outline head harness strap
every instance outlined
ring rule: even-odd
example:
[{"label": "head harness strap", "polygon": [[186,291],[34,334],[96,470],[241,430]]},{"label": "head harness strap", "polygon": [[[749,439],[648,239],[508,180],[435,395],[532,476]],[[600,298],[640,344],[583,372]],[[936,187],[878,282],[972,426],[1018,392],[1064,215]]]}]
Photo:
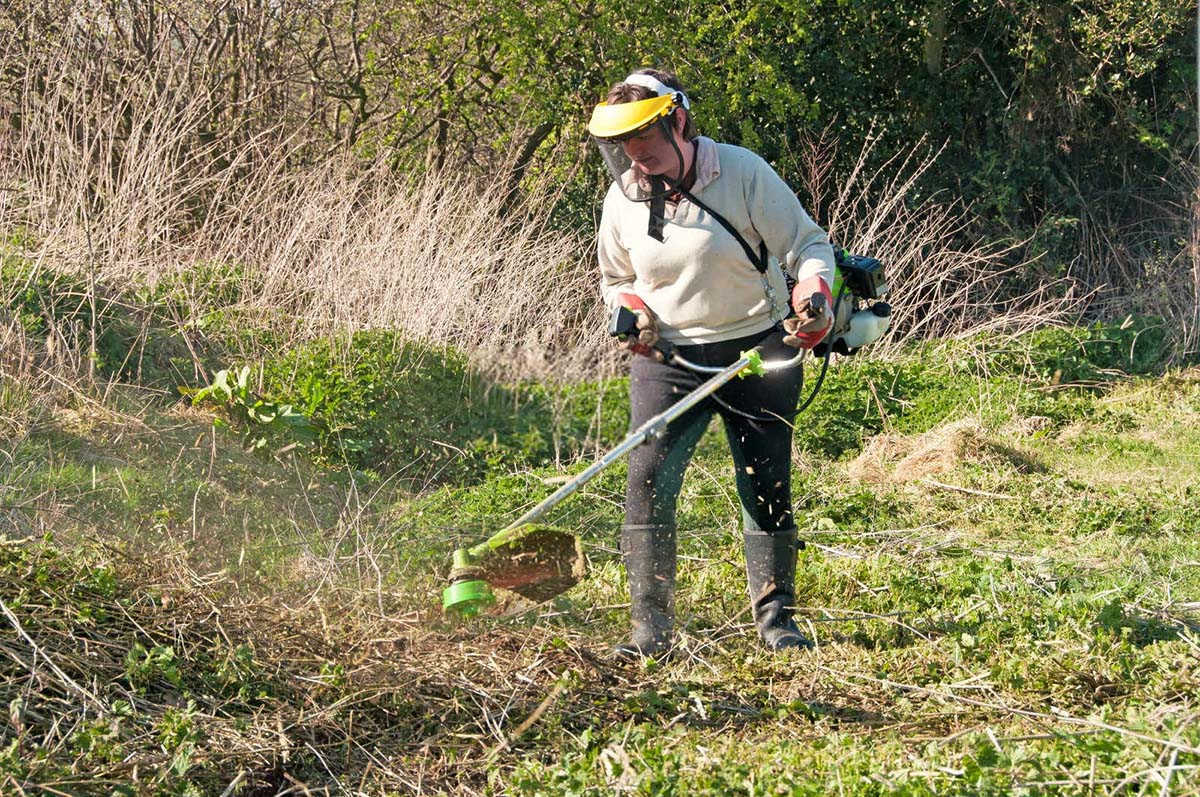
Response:
[{"label": "head harness strap", "polygon": [[643,87],[655,92],[657,96],[676,95],[681,106],[686,110],[690,110],[690,103],[686,95],[683,91],[668,86],[652,76],[641,73],[635,73],[624,79],[623,83]]}]

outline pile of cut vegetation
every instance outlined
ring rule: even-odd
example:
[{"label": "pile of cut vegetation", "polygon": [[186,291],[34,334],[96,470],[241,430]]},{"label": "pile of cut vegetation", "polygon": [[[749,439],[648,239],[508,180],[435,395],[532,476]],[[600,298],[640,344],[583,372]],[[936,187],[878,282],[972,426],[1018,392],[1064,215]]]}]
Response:
[{"label": "pile of cut vegetation", "polygon": [[1015,445],[999,441],[994,435],[989,434],[976,419],[961,419],[937,427],[921,434],[907,435],[888,433],[878,435],[870,439],[859,456],[849,463],[848,470],[853,479],[874,483],[909,482],[955,470],[966,464],[1001,471],[1024,473],[1043,472],[1045,467],[1034,454]]}]

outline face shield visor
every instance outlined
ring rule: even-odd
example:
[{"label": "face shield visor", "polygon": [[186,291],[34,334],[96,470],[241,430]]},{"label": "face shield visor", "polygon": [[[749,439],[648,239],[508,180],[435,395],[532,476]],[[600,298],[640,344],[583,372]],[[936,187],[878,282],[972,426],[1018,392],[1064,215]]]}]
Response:
[{"label": "face shield visor", "polygon": [[[684,161],[673,134],[671,123],[673,111],[678,107],[685,107],[686,99],[680,91],[634,102],[612,104],[600,103],[593,111],[589,129],[609,173],[630,201],[645,202],[663,198],[675,190],[672,184],[681,181]],[[643,163],[634,163],[634,156]]]}]

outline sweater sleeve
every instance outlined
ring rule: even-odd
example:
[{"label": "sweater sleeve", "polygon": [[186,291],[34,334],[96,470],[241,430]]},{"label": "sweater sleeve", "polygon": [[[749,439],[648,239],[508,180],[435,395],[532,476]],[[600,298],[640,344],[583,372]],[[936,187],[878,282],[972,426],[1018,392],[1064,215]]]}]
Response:
[{"label": "sweater sleeve", "polygon": [[745,184],[746,200],[752,223],[764,241],[770,253],[778,258],[784,270],[798,281],[818,275],[832,288],[834,276],[834,254],[826,232],[814,222],[791,189],[766,161],[751,152],[747,154],[753,160],[748,166],[749,178]]},{"label": "sweater sleeve", "polygon": [[597,255],[601,276],[601,293],[606,306],[610,311],[618,304],[618,294],[622,292],[630,292],[635,279],[635,275],[628,251],[621,241],[617,224],[620,213],[617,204],[618,199],[611,189],[605,199],[597,237]]}]

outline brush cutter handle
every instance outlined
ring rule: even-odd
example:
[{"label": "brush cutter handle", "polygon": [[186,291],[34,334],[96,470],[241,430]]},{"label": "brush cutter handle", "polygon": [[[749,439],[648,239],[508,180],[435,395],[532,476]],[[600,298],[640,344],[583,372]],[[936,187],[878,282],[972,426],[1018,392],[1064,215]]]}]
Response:
[{"label": "brush cutter handle", "polygon": [[[637,309],[642,309],[646,307],[632,309],[622,304],[617,306],[610,317],[609,334],[625,343],[637,338],[639,334]],[[628,348],[634,353],[653,357],[655,351],[661,354],[663,362],[670,362],[672,357],[675,353],[673,344],[659,338],[654,344],[650,345],[634,342]]]},{"label": "brush cutter handle", "polygon": [[[722,366],[706,366],[691,362],[675,351],[668,361],[699,373],[711,374],[720,373],[726,369]],[[770,371],[781,370],[793,367],[799,364],[807,354],[807,350],[800,350],[796,355],[789,359],[773,361],[761,361],[758,365],[764,371]]]},{"label": "brush cutter handle", "polygon": [[[662,361],[682,366],[698,373],[715,374],[723,372],[728,366],[706,366],[695,363],[682,356],[673,344],[660,338],[652,347],[641,344],[634,344],[630,349],[635,353],[652,357],[651,348],[662,354]],[[633,310],[619,304],[610,317],[609,332],[611,336],[626,340],[638,334],[637,315]],[[771,371],[789,368],[799,364],[807,352],[802,349],[791,359],[761,363],[762,370]]]},{"label": "brush cutter handle", "polygon": [[791,304],[796,313],[782,322],[786,334],[782,341],[789,346],[810,350],[826,338],[834,323],[833,314],[830,309],[832,298],[829,288],[821,277],[813,277],[797,285],[792,289]]}]

